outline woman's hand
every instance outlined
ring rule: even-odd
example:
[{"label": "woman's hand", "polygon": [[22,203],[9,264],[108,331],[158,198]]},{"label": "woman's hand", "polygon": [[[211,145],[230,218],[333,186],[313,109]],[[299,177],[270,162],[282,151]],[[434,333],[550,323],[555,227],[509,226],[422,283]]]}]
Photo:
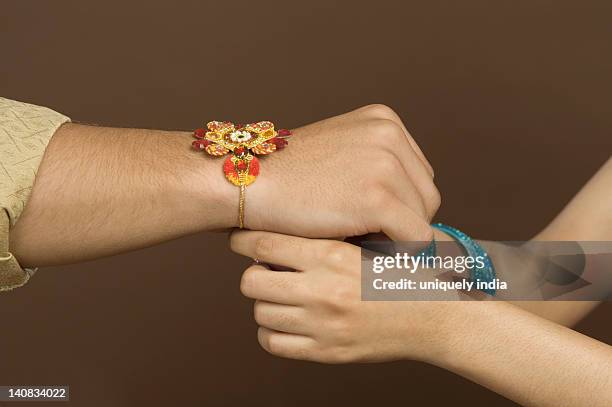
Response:
[{"label": "woman's hand", "polygon": [[276,356],[327,363],[374,362],[410,359],[428,362],[461,375],[523,405],[552,406],[609,406],[612,402],[612,350],[610,346],[536,316],[502,301],[481,302],[475,301],[360,301],[360,252],[358,248],[343,242],[300,238],[265,232],[238,231],[232,234],[231,245],[235,252],[269,263],[292,268],[297,272],[277,272],[260,265],[250,266],[243,275],[241,285],[242,294],[255,300],[255,318],[259,326],[258,339],[264,349]]},{"label": "woman's hand", "polygon": [[[388,106],[372,105],[294,130],[288,147],[284,151],[261,158],[261,174],[253,185],[248,187],[246,196],[245,223],[247,229],[271,231],[300,236],[323,238],[360,235],[383,232],[395,240],[430,241],[432,233],[428,222],[438,209],[441,198],[433,182],[433,170],[397,115]],[[226,185],[228,200],[234,205],[238,201],[235,189],[223,180]]]},{"label": "woman's hand", "polygon": [[413,359],[432,361],[443,349],[443,344],[448,342],[454,330],[449,328],[462,304],[449,302],[361,301],[361,255],[358,247],[342,242],[330,240],[314,240],[266,232],[236,231],[231,236],[231,250],[263,262],[299,270],[295,272],[277,272],[259,264],[251,266],[244,273],[240,284],[243,295],[256,300],[254,311],[256,321],[260,326],[258,336],[260,344],[269,352],[278,356],[328,363],[365,362]]}]

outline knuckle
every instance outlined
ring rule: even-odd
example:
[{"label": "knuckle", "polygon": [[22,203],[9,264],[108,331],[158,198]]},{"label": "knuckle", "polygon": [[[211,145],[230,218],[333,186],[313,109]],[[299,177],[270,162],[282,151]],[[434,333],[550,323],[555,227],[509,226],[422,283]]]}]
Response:
[{"label": "knuckle", "polygon": [[328,263],[335,266],[341,265],[346,263],[347,257],[347,253],[346,246],[344,243],[337,241],[330,241],[326,246],[324,250],[324,256]]},{"label": "knuckle", "polygon": [[305,249],[303,244],[301,240],[292,239],[288,239],[284,241],[284,243],[287,247],[287,251],[292,253],[294,257],[301,257],[303,254]]},{"label": "knuckle", "polygon": [[376,171],[375,174],[386,178],[390,176],[395,176],[401,168],[400,162],[394,155],[390,154],[386,154],[380,157],[376,162],[373,168]]},{"label": "knuckle", "polygon": [[297,326],[297,321],[295,317],[294,316],[287,313],[279,313],[275,315],[274,316],[275,320],[279,327],[286,328],[288,329]]},{"label": "knuckle", "polygon": [[292,357],[299,360],[312,360],[313,358],[311,350],[307,348],[303,347],[297,347],[293,352],[293,353]]},{"label": "knuckle", "polygon": [[375,139],[381,144],[387,145],[390,139],[393,140],[400,140],[405,139],[404,133],[401,127],[395,122],[391,120],[385,119],[378,119],[372,122],[372,134]]},{"label": "knuckle", "polygon": [[283,312],[273,312],[265,305],[260,303],[256,303],[254,309],[254,318],[257,324],[261,326],[277,330],[289,329],[293,327],[297,326],[297,318],[293,315]]},{"label": "knuckle", "polygon": [[331,348],[324,352],[323,359],[324,363],[333,364],[345,364],[350,362],[354,360],[351,350],[344,347],[337,346],[332,348]]},{"label": "knuckle", "polygon": [[365,112],[369,113],[372,117],[377,118],[392,120],[396,120],[398,116],[392,108],[384,104],[378,103],[367,105],[362,108]]},{"label": "knuckle", "polygon": [[328,328],[333,336],[336,343],[343,343],[346,336],[351,336],[350,331],[350,325],[346,318],[331,318],[328,323]]},{"label": "knuckle", "polygon": [[352,288],[346,285],[341,285],[335,289],[334,296],[336,304],[342,304],[343,307],[351,303],[355,298],[355,293]]},{"label": "knuckle", "polygon": [[260,258],[266,258],[269,254],[273,252],[275,244],[273,238],[265,236],[264,237],[260,237],[256,240],[254,249],[255,257]]},{"label": "knuckle", "polygon": [[355,292],[353,292],[352,288],[344,284],[337,284],[327,292],[325,302],[328,308],[337,313],[343,313],[349,308],[355,297]]},{"label": "knuckle", "polygon": [[269,284],[270,288],[276,291],[287,291],[289,290],[294,291],[296,285],[293,279],[290,278],[289,272],[276,272],[273,277],[267,280],[267,284]]}]

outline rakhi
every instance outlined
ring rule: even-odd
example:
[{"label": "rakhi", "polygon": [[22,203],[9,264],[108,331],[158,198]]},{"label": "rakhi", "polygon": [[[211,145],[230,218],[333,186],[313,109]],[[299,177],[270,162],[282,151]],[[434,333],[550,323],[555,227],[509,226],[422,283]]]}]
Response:
[{"label": "rakhi", "polygon": [[245,195],[246,186],[254,182],[260,171],[259,161],[254,155],[266,155],[284,148],[288,143],[287,139],[292,135],[291,131],[285,129],[275,130],[273,122],[265,121],[243,125],[228,122],[212,121],[206,124],[207,129],[199,128],[194,131],[194,136],[197,140],[192,143],[193,148],[199,151],[205,150],[211,156],[219,157],[231,152],[232,154],[226,158],[223,168],[226,178],[233,184],[240,188],[239,201],[239,227],[244,229],[244,217]]}]

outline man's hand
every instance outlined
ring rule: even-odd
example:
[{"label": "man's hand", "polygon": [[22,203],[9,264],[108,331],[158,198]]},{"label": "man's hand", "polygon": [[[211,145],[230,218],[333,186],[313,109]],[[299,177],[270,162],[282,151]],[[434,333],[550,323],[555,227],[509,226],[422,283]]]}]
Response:
[{"label": "man's hand", "polygon": [[[41,266],[81,261],[143,247],[201,231],[224,230],[237,226],[238,210],[238,190],[223,177],[222,162],[195,152],[189,148],[193,137],[187,132],[112,128],[66,124],[55,133],[44,155],[28,204],[11,232],[11,250],[24,266]],[[288,148],[281,152],[262,158],[262,172],[255,183],[247,188],[246,223],[247,228],[275,231],[298,235],[324,237],[350,236],[382,231],[394,239],[430,240],[431,232],[427,222],[439,206],[439,196],[432,180],[431,168],[395,113],[382,105],[373,105],[296,130]]]},{"label": "man's hand", "polygon": [[385,105],[371,105],[346,114],[318,122],[295,130],[288,147],[281,152],[262,158],[261,174],[255,183],[247,188],[245,225],[248,229],[272,231],[308,237],[331,237],[354,236],[383,232],[394,240],[408,240],[429,241],[432,235],[428,222],[438,209],[441,198],[433,182],[433,173],[431,167],[397,115]]}]

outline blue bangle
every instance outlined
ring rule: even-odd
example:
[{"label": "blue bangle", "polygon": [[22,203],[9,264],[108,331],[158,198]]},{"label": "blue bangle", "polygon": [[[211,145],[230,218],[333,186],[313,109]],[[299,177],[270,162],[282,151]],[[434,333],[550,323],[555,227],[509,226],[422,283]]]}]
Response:
[{"label": "blue bangle", "polygon": [[[467,255],[473,258],[482,257],[483,266],[479,267],[476,265],[470,269],[470,278],[474,283],[483,282],[491,282],[495,281],[496,273],[492,262],[486,251],[482,247],[481,245],[459,230],[450,226],[440,223],[436,223],[431,226],[449,235],[462,246]],[[494,289],[481,289],[484,293],[494,296],[497,291]]]}]

